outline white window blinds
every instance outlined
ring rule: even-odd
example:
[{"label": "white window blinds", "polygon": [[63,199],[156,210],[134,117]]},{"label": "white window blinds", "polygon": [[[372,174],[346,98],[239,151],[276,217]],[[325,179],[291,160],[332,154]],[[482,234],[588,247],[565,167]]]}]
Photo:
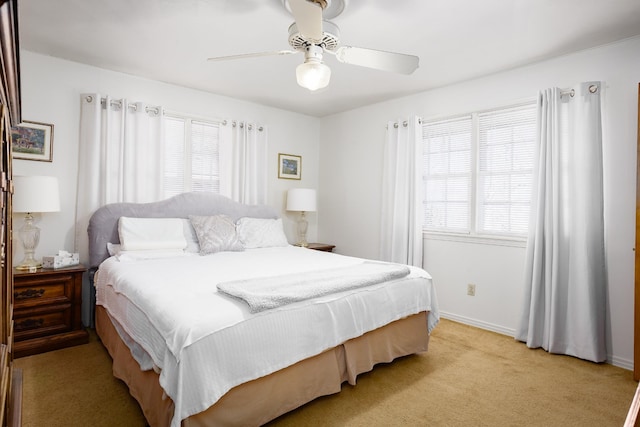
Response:
[{"label": "white window blinds", "polygon": [[186,127],[185,120],[176,118],[164,116],[164,141],[165,143],[163,183],[164,194],[165,198],[181,193],[185,187],[184,180]]},{"label": "white window blinds", "polygon": [[484,234],[526,235],[528,227],[532,181],[534,146],[536,135],[536,109],[535,104],[517,108],[482,113],[478,114],[479,132],[479,148],[477,233]]},{"label": "white window blinds", "polygon": [[181,117],[165,116],[165,126],[164,133],[165,143],[164,196],[169,197],[187,191],[204,191],[220,193],[219,146],[219,123],[199,121]]},{"label": "white window blinds", "polygon": [[425,191],[424,204],[424,227],[430,230],[463,232],[468,233],[470,228],[470,210],[472,175],[472,123],[471,116],[466,116],[449,120],[423,125],[423,131],[424,187]]},{"label": "white window blinds", "polygon": [[213,124],[201,122],[192,122],[191,131],[191,179],[191,191],[205,191],[219,193],[220,187],[219,160],[219,126]]},{"label": "white window blinds", "polygon": [[528,228],[536,131],[536,103],[488,111],[442,120],[427,122],[423,125],[424,163],[424,230],[431,231],[509,237],[525,237]]}]

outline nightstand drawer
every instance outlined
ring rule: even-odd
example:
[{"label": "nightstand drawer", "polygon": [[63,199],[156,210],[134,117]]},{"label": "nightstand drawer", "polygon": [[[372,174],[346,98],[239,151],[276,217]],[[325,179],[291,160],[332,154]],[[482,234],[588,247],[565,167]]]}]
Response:
[{"label": "nightstand drawer", "polygon": [[14,269],[13,275],[14,283],[14,323],[13,327],[14,343],[14,357],[21,357],[80,344],[88,342],[89,335],[81,323],[82,279],[86,268],[80,265],[59,269],[39,269],[35,272],[18,271]]},{"label": "nightstand drawer", "polygon": [[31,283],[27,281],[20,283],[17,287],[14,283],[14,310],[34,306],[40,306],[44,304],[66,303],[70,302],[68,280],[60,280],[52,278],[53,279],[43,280],[37,282]]},{"label": "nightstand drawer", "polygon": [[19,342],[25,340],[46,336],[53,334],[70,331],[72,327],[71,320],[71,303],[64,305],[53,305],[30,309],[20,310],[14,311],[14,341]]}]

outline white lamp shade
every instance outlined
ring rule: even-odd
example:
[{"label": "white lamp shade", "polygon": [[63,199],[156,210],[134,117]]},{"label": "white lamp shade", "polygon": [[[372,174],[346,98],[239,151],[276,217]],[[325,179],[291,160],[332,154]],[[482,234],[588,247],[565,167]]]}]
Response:
[{"label": "white lamp shade", "polygon": [[287,199],[287,204],[286,209],[289,211],[300,211],[311,212],[316,211],[316,190],[314,189],[297,188],[288,190]]},{"label": "white lamp shade", "polygon": [[59,187],[57,178],[49,176],[13,176],[14,190],[13,199],[13,212],[29,213],[50,212],[55,212],[60,211]]}]

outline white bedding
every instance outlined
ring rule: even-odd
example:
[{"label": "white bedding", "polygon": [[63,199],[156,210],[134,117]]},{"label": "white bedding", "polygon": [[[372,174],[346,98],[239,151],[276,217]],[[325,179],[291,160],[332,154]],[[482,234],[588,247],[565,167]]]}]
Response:
[{"label": "white bedding", "polygon": [[124,262],[112,257],[101,264],[96,280],[97,304],[103,305],[129,336],[145,350],[148,355],[137,355],[144,367],[157,366],[160,370],[160,384],[176,405],[172,426],[178,426],[181,420],[208,408],[234,386],[277,371],[393,321],[423,311],[429,311],[428,326],[430,332],[438,321],[437,301],[430,276],[423,270],[412,267],[409,276],[390,282],[328,295],[252,314],[244,302],[217,292],[216,285],[223,282],[314,271],[325,268],[338,268],[360,264],[365,260],[290,246],[247,250],[243,252],[222,252],[206,256],[190,255],[178,257]]}]

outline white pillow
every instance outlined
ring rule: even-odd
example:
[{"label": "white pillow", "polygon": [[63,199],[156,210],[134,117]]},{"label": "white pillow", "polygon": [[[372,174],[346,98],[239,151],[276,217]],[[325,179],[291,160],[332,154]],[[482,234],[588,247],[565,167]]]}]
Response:
[{"label": "white pillow", "polygon": [[121,245],[119,244],[114,244],[110,242],[108,242],[107,245],[107,250],[110,256],[114,256],[119,254],[121,251]]},{"label": "white pillow", "polygon": [[107,249],[110,256],[115,256],[118,260],[123,261],[143,260],[181,256],[185,255],[185,251],[181,249],[172,249],[150,250],[136,250],[130,251],[122,250],[121,245],[108,242],[107,245]]},{"label": "white pillow", "polygon": [[183,224],[184,237],[185,237],[187,244],[186,249],[185,247],[185,252],[198,253],[200,252],[200,248],[198,238],[196,233],[189,219],[183,218],[181,220]]},{"label": "white pillow", "polygon": [[[197,236],[193,227],[188,219],[184,218],[181,219],[183,226],[184,235],[187,245],[184,251],[192,253],[198,253],[200,249]],[[107,250],[110,256],[114,256],[119,254],[122,250],[120,244],[116,244],[109,242],[107,244]]]},{"label": "white pillow", "polygon": [[289,244],[283,230],[282,218],[274,219],[268,219],[244,217],[237,220],[237,232],[240,240],[245,248],[281,247]]},{"label": "white pillow", "polygon": [[187,242],[185,236],[183,223],[180,218],[140,218],[120,217],[119,222],[118,229],[121,247],[124,251],[139,250],[182,249],[187,248]]},{"label": "white pillow", "polygon": [[181,249],[164,249],[162,250],[137,250],[131,251],[121,250],[116,254],[116,258],[121,262],[133,261],[150,260],[164,258],[168,258],[190,256],[194,256],[194,255],[185,253],[185,251]]},{"label": "white pillow", "polygon": [[236,231],[235,223],[226,215],[217,215],[215,216],[189,216],[190,220],[197,235],[200,247],[200,254],[203,255],[226,251],[243,251],[244,247],[239,240]]}]

